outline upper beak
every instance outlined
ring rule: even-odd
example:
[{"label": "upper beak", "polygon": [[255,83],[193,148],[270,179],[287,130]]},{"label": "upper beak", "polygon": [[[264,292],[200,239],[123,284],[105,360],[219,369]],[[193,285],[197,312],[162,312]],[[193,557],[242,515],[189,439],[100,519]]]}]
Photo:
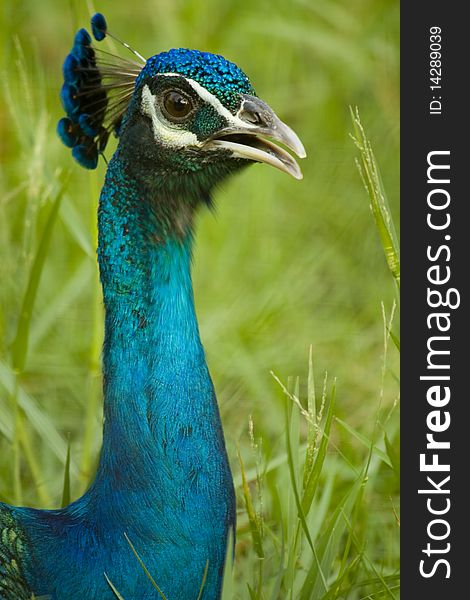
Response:
[{"label": "upper beak", "polygon": [[211,147],[227,149],[236,157],[269,164],[287,173],[300,180],[303,176],[295,159],[282,147],[264,138],[268,138],[280,142],[295,153],[300,158],[306,158],[306,153],[303,145],[293,130],[280,120],[269,106],[257,97],[244,95],[241,107],[236,116],[236,122],[221,130],[209,140]]}]

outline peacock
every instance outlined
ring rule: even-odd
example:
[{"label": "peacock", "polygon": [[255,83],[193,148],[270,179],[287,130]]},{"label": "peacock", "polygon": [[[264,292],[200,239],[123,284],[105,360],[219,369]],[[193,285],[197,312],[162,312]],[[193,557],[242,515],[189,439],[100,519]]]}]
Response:
[{"label": "peacock", "polygon": [[[102,357],[104,405],[103,441],[96,476],[84,495],[61,510],[41,510],[0,504],[0,599],[103,600],[116,598],[117,592],[125,599],[214,600],[220,598],[228,540],[235,527],[235,494],[217,402],[199,333],[194,304],[191,269],[195,214],[200,206],[212,206],[213,191],[223,180],[253,163],[266,163],[299,179],[303,178],[297,163],[278,141],[302,158],[306,155],[299,138],[256,94],[245,72],[218,54],[178,48],[145,59],[134,49],[132,60],[122,59],[97,46],[86,29],[79,30],[63,66],[62,102],[67,116],[58,121],[58,135],[82,167],[95,169],[112,133],[118,138],[117,148],[108,165],[98,207],[98,259],[105,312],[105,334]],[[110,34],[104,16],[97,13],[91,20],[92,35],[98,43]]]}]

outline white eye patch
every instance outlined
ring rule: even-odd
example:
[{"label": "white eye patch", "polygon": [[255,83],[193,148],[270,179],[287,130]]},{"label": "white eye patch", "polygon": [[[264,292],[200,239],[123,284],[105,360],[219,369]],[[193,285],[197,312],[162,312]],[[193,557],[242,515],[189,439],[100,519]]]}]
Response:
[{"label": "white eye patch", "polygon": [[165,120],[159,108],[156,96],[151,93],[148,85],[144,85],[142,92],[141,103],[141,112],[151,119],[154,137],[156,141],[172,148],[181,148],[189,146],[200,146],[202,145],[195,134],[189,131],[173,126]]},{"label": "white eye patch", "polygon": [[[189,146],[195,146],[200,147],[204,144],[198,140],[197,136],[193,133],[171,125],[163,116],[158,105],[156,98],[151,92],[148,85],[144,85],[142,92],[141,110],[143,114],[147,115],[151,120],[155,140],[168,146],[175,148],[181,148]],[[227,127],[232,128],[242,128],[245,130],[258,127],[257,126],[241,119],[239,116],[243,111],[243,103],[236,115],[233,115],[220,101],[220,100],[197,82],[188,78],[184,78],[187,83],[191,86],[205,104],[212,106],[215,110],[227,123]],[[182,77],[179,73],[166,73],[158,76],[161,77]]]}]

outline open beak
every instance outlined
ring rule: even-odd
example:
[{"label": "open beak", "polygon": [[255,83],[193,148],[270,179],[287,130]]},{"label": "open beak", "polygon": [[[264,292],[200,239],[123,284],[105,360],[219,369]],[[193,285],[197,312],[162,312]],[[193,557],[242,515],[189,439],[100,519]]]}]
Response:
[{"label": "open beak", "polygon": [[300,180],[303,176],[295,159],[283,148],[272,141],[278,141],[295,153],[300,158],[306,158],[306,153],[302,143],[294,131],[281,121],[266,103],[254,96],[244,95],[241,107],[237,114],[236,123],[221,130],[208,142],[211,148],[217,148],[229,150],[233,157],[246,159],[268,164]]}]

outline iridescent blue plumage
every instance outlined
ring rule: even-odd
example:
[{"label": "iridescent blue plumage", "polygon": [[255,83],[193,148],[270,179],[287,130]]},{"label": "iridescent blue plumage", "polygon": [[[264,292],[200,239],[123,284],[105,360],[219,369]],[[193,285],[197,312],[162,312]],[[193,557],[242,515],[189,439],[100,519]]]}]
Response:
[{"label": "iridescent blue plumage", "polygon": [[91,24],[93,36],[96,41],[101,41],[105,38],[107,29],[107,24],[104,16],[100,13],[96,13],[91,20]]},{"label": "iridescent blue plumage", "polygon": [[231,109],[237,109],[239,104],[240,94],[248,94],[255,95],[254,89],[245,73],[236,65],[222,56],[200,51],[181,48],[164,52],[150,58],[138,77],[136,83],[138,87],[145,78],[164,73],[178,73],[186,77],[196,80],[208,91],[216,96],[225,105]]},{"label": "iridescent blue plumage", "polygon": [[57,132],[64,145],[70,148],[72,148],[77,145],[78,139],[75,129],[72,122],[70,118],[65,117],[60,119],[57,125]]},{"label": "iridescent blue plumage", "polygon": [[[268,163],[300,179],[299,167],[287,152],[258,136],[280,140],[302,156],[303,148],[297,137],[256,95],[247,77],[237,66],[220,56],[193,50],[178,49],[156,55],[141,65],[130,63],[110,67],[100,62],[87,31],[81,29],[63,66],[64,82],[61,95],[66,116],[58,122],[57,133],[82,166],[94,169],[112,131],[119,137],[119,145],[109,164],[99,203],[98,217],[99,231],[98,256],[105,311],[105,338],[103,352],[104,427],[103,443],[96,477],[85,495],[63,509],[50,511],[0,505],[0,600],[46,595],[53,600],[112,600],[114,596],[109,580],[126,600],[155,600],[160,597],[133,554],[130,540],[167,600],[219,600],[229,533],[235,526],[235,495],[216,398],[199,334],[190,274],[195,213],[200,205],[210,203],[213,189],[228,176],[254,161]],[[93,36],[99,41],[109,34],[102,14],[92,18]],[[206,567],[207,575],[202,593],[200,589]]]}]

